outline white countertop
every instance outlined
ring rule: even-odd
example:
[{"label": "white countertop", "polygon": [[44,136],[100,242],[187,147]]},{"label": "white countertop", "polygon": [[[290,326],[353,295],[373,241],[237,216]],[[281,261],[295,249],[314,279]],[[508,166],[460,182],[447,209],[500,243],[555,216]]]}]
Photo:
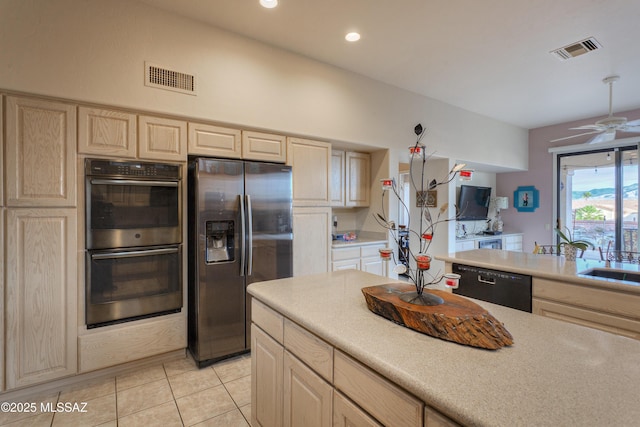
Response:
[{"label": "white countertop", "polygon": [[354,246],[360,246],[378,244],[382,244],[387,245],[388,241],[380,238],[375,238],[359,237],[354,240],[349,241],[339,240],[332,240],[332,248],[340,248]]},{"label": "white countertop", "polygon": [[[588,286],[613,289],[633,293],[640,293],[640,284],[638,283],[589,276],[579,274],[592,268],[605,268],[605,261],[578,259],[574,261],[566,261],[563,256],[549,255],[543,255],[521,252],[490,249],[477,249],[442,255],[435,255],[436,259],[447,262],[456,263],[529,275],[537,277],[580,284]],[[640,273],[640,265],[634,264],[613,262],[609,268],[613,270],[620,270]]]},{"label": "white countertop", "polygon": [[[493,351],[465,346],[431,337],[400,326],[369,311],[360,288],[392,282],[388,278],[354,270],[336,272],[256,283],[248,287],[250,294],[282,314],[386,377],[444,414],[465,425],[505,426],[638,425],[640,410],[638,403],[640,387],[640,342],[627,338],[476,300],[502,322],[514,337],[514,345]],[[515,256],[501,254],[493,249],[497,258]]]}]

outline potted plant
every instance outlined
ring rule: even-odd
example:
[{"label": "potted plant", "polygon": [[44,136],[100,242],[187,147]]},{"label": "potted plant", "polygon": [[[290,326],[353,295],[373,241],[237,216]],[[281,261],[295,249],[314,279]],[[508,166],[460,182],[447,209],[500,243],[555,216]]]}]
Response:
[{"label": "potted plant", "polygon": [[555,230],[559,237],[560,241],[557,245],[558,253],[560,253],[562,247],[566,261],[576,261],[576,253],[578,249],[583,251],[589,248],[593,248],[593,245],[589,241],[583,240],[574,240],[568,227],[565,226],[566,234],[562,232],[558,227]]}]

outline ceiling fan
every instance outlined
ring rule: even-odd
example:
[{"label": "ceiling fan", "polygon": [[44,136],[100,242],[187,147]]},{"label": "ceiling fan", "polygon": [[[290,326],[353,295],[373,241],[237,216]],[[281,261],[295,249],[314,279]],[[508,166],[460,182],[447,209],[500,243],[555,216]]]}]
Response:
[{"label": "ceiling fan", "polygon": [[612,111],[612,89],[613,83],[619,80],[619,75],[609,76],[603,79],[603,83],[609,85],[609,116],[599,121],[592,125],[586,125],[569,129],[574,130],[587,130],[591,131],[552,140],[549,142],[554,142],[568,139],[591,134],[598,134],[585,143],[590,144],[613,141],[616,137],[616,131],[640,133],[640,120],[627,121],[626,117],[614,117]]}]

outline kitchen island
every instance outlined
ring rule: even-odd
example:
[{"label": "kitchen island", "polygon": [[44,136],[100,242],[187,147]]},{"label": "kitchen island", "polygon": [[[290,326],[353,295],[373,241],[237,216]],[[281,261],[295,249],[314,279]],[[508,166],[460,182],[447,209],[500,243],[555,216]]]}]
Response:
[{"label": "kitchen island", "polygon": [[[252,411],[255,425],[262,425],[254,419],[266,415],[258,408],[268,388],[277,420],[299,416],[296,405],[305,387],[297,387],[301,378],[314,378],[322,392],[322,411],[313,413],[323,420],[331,413],[336,421],[357,410],[364,419],[390,425],[426,425],[436,419],[442,425],[484,425],[488,426],[543,425],[636,425],[640,415],[640,407],[637,403],[640,380],[640,342],[623,337],[475,300],[501,321],[514,337],[514,345],[493,351],[465,346],[433,338],[395,324],[369,311],[360,289],[390,282],[388,278],[353,270],[347,270],[251,284],[248,292],[253,296],[252,357],[253,368]],[[266,338],[270,343],[269,351],[283,355],[284,363],[275,356],[272,370],[265,369],[264,346],[260,339]],[[280,386],[264,383],[265,378],[281,382]],[[396,403],[388,403],[393,396],[401,396]],[[392,390],[386,399],[384,390]]]},{"label": "kitchen island", "polygon": [[640,283],[634,281],[591,276],[585,273],[595,270],[602,274],[613,273],[623,277],[633,276],[640,277],[640,264],[613,262],[609,265],[600,260],[580,259],[567,262],[563,256],[544,255],[502,250],[479,249],[452,254],[435,256],[445,262],[446,271],[451,271],[453,263],[463,265],[532,276],[531,300],[533,313],[610,332],[640,340]]}]

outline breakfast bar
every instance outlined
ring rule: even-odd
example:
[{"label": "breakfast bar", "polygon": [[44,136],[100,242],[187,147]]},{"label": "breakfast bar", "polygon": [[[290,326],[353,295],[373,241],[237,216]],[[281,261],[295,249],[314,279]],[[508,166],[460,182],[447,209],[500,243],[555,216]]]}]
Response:
[{"label": "breakfast bar", "polygon": [[[252,413],[254,419],[266,416],[294,419],[301,414],[297,404],[310,401],[301,398],[300,378],[313,378],[325,397],[319,414],[345,420],[357,412],[362,419],[387,425],[453,425],[504,426],[531,425],[541,426],[576,425],[636,425],[640,417],[637,392],[640,381],[640,342],[629,338],[476,300],[505,326],[514,337],[514,345],[493,351],[476,348],[437,339],[400,326],[369,311],[360,288],[390,283],[389,278],[354,270],[335,272],[255,283],[248,287],[253,298],[252,355],[253,360]],[[276,360],[273,371],[269,370],[262,355],[266,348],[285,359],[282,365]],[[270,390],[274,413],[266,414],[263,405],[266,388]],[[393,396],[401,396],[396,403],[389,403]],[[269,379],[281,384],[264,384]],[[263,345],[262,338],[272,347]]]}]

